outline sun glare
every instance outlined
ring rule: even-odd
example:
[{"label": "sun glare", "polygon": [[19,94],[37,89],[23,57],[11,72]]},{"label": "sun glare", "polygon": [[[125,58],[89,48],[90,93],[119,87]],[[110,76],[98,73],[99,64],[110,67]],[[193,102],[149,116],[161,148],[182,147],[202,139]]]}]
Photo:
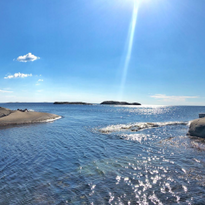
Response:
[{"label": "sun glare", "polygon": [[140,2],[143,0],[134,0],[134,5],[132,17],[129,30],[128,39],[126,47],[126,54],[124,58],[123,70],[120,89],[120,94],[119,98],[121,99],[123,98],[125,83],[126,83],[126,79],[128,70],[131,57],[133,44],[134,37],[136,24],[137,22],[138,13]]}]

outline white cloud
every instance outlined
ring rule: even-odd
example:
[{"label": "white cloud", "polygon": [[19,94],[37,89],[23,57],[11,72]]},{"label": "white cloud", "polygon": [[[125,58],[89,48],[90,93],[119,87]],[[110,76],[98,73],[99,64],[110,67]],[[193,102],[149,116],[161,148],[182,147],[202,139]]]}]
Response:
[{"label": "white cloud", "polygon": [[18,72],[20,73],[16,73],[13,75],[9,75],[6,77],[4,77],[4,79],[8,79],[17,78],[21,78],[30,77],[33,75],[31,74],[26,74],[22,73]]},{"label": "white cloud", "polygon": [[45,81],[43,79],[39,79],[36,84],[36,86],[40,85],[40,81],[41,82]]},{"label": "white cloud", "polygon": [[28,53],[28,54],[21,56],[20,55],[17,59],[17,61],[21,62],[25,62],[34,61],[38,59],[40,59],[40,57],[38,57],[32,54],[33,53]]},{"label": "white cloud", "polygon": [[0,93],[12,93],[13,91],[1,90],[0,89]]},{"label": "white cloud", "polygon": [[196,96],[168,96],[164,94],[155,94],[157,95],[149,96],[156,99],[160,99],[167,102],[173,101],[171,102],[175,101],[179,102],[186,101],[186,99],[195,99],[200,97]]}]

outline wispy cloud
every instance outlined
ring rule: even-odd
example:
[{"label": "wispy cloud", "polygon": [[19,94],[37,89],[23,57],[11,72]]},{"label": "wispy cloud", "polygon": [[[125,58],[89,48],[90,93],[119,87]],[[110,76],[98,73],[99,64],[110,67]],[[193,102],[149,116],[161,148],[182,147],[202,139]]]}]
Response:
[{"label": "wispy cloud", "polygon": [[176,101],[179,102],[186,101],[186,99],[195,99],[200,97],[196,96],[168,96],[164,94],[155,94],[157,95],[149,96],[156,99],[160,99],[167,102],[175,101],[176,103]]},{"label": "wispy cloud", "polygon": [[38,57],[32,54],[33,53],[28,53],[28,54],[21,56],[19,56],[16,60],[20,62],[25,62],[34,61],[38,59],[40,59],[40,57]]},{"label": "wispy cloud", "polygon": [[19,78],[23,78],[30,77],[33,75],[31,74],[26,74],[22,73],[18,72],[20,73],[16,73],[13,75],[9,75],[3,78],[6,79]]},{"label": "wispy cloud", "polygon": [[36,86],[40,85],[40,81],[41,82],[45,81],[43,79],[39,79],[36,84]]},{"label": "wispy cloud", "polygon": [[0,89],[0,93],[12,93],[13,91],[1,90]]}]

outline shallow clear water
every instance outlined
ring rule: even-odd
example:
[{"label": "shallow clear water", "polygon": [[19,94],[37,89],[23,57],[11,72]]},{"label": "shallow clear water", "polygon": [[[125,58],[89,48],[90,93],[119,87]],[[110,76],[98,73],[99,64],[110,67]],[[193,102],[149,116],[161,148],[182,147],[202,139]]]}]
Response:
[{"label": "shallow clear water", "polygon": [[205,107],[179,106],[148,106],[128,107],[95,105],[91,106],[75,105],[57,105],[46,103],[15,104],[0,104],[0,106],[12,109],[29,109],[57,114],[64,117],[51,123],[43,123],[12,127],[0,130],[0,204],[178,204],[203,204],[205,200],[205,145],[204,141],[187,136],[189,121],[198,118],[198,114],[205,112]]}]

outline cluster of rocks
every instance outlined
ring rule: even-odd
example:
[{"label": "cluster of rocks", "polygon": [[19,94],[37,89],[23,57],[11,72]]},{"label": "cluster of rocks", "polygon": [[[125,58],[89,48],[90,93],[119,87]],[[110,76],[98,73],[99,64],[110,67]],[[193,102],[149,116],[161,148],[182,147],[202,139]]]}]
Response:
[{"label": "cluster of rocks", "polygon": [[24,112],[28,112],[28,109],[16,109],[19,111]]}]

